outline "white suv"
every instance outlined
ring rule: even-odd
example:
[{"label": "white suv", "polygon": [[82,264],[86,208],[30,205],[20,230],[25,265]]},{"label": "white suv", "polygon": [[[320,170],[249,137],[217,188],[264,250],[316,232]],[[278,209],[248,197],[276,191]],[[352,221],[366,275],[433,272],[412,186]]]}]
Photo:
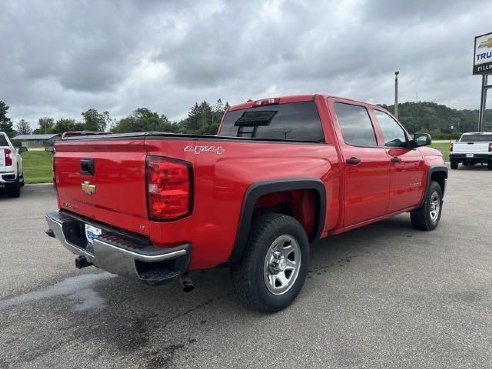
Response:
[{"label": "white suv", "polygon": [[4,132],[0,132],[0,187],[4,186],[6,189],[8,197],[19,197],[20,193],[20,187],[24,186],[23,165],[22,158],[20,153],[28,150],[24,147],[17,149],[14,147],[8,137]]}]

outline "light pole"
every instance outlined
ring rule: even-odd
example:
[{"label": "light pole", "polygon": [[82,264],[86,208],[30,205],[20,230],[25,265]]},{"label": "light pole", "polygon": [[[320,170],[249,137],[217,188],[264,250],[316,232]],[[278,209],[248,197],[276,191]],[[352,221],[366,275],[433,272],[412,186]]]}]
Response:
[{"label": "light pole", "polygon": [[395,71],[395,97],[394,110],[394,114],[397,119],[398,119],[398,79],[399,71]]}]

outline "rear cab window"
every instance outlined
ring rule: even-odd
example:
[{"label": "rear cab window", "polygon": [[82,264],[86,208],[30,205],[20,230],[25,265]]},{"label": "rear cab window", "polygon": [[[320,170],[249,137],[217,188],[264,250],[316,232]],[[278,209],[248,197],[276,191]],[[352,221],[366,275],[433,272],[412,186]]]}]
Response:
[{"label": "rear cab window", "polygon": [[2,134],[0,134],[0,146],[10,146],[8,142],[7,141],[6,137]]},{"label": "rear cab window", "polygon": [[492,134],[471,134],[467,135],[462,135],[460,141],[461,142],[492,142]]},{"label": "rear cab window", "polygon": [[240,137],[256,139],[276,140],[285,141],[320,142],[324,142],[324,136],[319,115],[315,104],[313,101],[299,102],[267,105],[231,111],[227,112],[217,135],[221,136]]}]

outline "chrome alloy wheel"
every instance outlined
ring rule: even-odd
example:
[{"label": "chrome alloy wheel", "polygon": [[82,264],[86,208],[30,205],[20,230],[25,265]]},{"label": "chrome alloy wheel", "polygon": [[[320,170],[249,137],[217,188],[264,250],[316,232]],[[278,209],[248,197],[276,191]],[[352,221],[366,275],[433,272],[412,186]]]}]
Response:
[{"label": "chrome alloy wheel", "polygon": [[266,286],[271,293],[275,295],[281,295],[287,292],[294,284],[298,276],[301,264],[301,249],[296,239],[289,235],[281,235],[273,241],[268,250],[265,258],[264,269],[264,278]]},{"label": "chrome alloy wheel", "polygon": [[441,200],[439,195],[437,192],[433,192],[430,198],[430,208],[429,213],[431,221],[434,223],[438,220],[439,215],[441,206]]}]

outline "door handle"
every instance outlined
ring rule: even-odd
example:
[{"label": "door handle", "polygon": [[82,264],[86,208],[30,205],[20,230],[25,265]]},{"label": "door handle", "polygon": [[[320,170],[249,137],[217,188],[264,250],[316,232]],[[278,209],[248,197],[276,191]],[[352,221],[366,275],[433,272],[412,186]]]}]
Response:
[{"label": "door handle", "polygon": [[397,157],[393,157],[389,160],[394,163],[399,163],[401,162],[401,158]]},{"label": "door handle", "polygon": [[352,157],[348,159],[346,159],[346,163],[348,164],[355,165],[360,163],[361,161],[362,160],[356,157]]}]

